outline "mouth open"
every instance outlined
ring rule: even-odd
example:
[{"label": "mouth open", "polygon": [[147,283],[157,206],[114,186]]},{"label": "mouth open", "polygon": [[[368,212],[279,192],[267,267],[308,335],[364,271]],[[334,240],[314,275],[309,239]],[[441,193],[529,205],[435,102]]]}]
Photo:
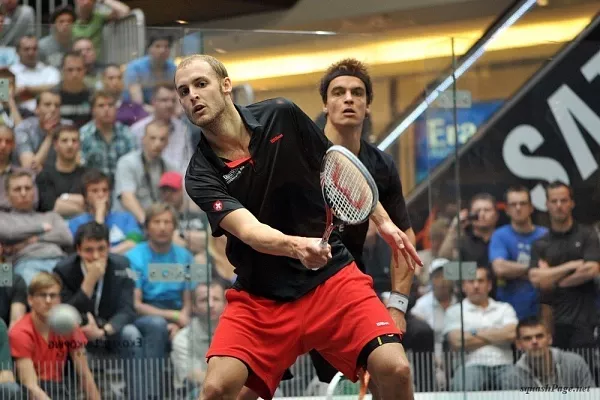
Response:
[{"label": "mouth open", "polygon": [[195,113],[203,110],[206,107],[203,105],[196,105],[195,107],[194,105],[193,112]]},{"label": "mouth open", "polygon": [[343,110],[343,114],[346,115],[354,115],[357,113],[351,108],[347,108]]}]

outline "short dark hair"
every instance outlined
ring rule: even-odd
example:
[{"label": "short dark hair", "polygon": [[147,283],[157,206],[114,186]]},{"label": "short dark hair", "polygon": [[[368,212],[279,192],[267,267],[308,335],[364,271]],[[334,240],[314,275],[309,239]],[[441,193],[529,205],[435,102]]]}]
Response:
[{"label": "short dark hair", "polygon": [[109,231],[106,225],[97,223],[96,221],[90,221],[80,226],[77,230],[74,237],[74,242],[76,247],[80,247],[84,240],[104,241],[109,242]]},{"label": "short dark hair", "polygon": [[97,101],[101,98],[105,99],[109,99],[113,101],[115,101],[115,96],[109,92],[105,90],[101,89],[103,90],[98,90],[93,93],[91,97],[90,104],[92,108],[95,106]]},{"label": "short dark hair", "polygon": [[324,104],[327,100],[327,94],[330,83],[336,78],[340,76],[353,76],[359,78],[365,85],[367,100],[367,104],[371,104],[373,97],[373,90],[371,78],[365,64],[358,60],[353,58],[346,58],[335,63],[330,66],[321,80],[319,90]]},{"label": "short dark hair", "polygon": [[169,35],[167,35],[163,33],[164,34],[155,34],[150,36],[147,43],[147,48],[149,48],[153,44],[158,41],[167,41],[170,48],[172,45],[173,41],[173,37]]},{"label": "short dark hair", "polygon": [[478,265],[476,269],[477,270],[481,269],[485,270],[486,274],[486,279],[491,282],[493,282],[494,278],[494,275],[492,270],[490,267],[483,265]]},{"label": "short dark hair", "polygon": [[110,68],[115,68],[120,70],[121,72],[121,66],[115,63],[107,63],[109,64],[105,64],[103,69],[102,71],[102,75],[105,75],[106,71]]},{"label": "short dark hair", "polygon": [[154,98],[158,93],[161,89],[165,89],[171,91],[176,91],[175,85],[171,83],[165,82],[160,82],[162,83],[158,83],[154,88],[152,92],[152,98]]},{"label": "short dark hair", "polygon": [[495,209],[496,205],[496,198],[492,195],[488,193],[478,193],[473,196],[470,200],[469,205],[469,209],[471,209],[473,205],[476,201],[482,200],[491,202],[493,205]]},{"label": "short dark hair", "polygon": [[37,94],[35,98],[36,100],[36,108],[41,102],[42,96],[45,94],[50,94],[53,96],[57,96],[62,99],[59,91],[58,88],[54,88],[50,89],[47,89],[43,90]]},{"label": "short dark hair", "polygon": [[505,194],[505,201],[508,202],[508,194],[511,193],[525,193],[527,194],[528,202],[531,203],[531,196],[528,188],[523,185],[513,185],[515,186],[510,186],[507,190]]},{"label": "short dark hair", "polygon": [[571,200],[573,200],[574,196],[573,190],[571,186],[561,181],[555,180],[547,185],[546,188],[545,192],[546,194],[546,198],[548,198],[548,194],[549,190],[555,189],[563,187],[568,189],[569,195]]},{"label": "short dark hair", "polygon": [[21,46],[21,43],[23,39],[32,39],[36,40],[37,43],[38,39],[35,35],[24,35],[19,38],[17,43],[16,50],[19,51]]},{"label": "short dark hair", "polygon": [[62,15],[67,14],[71,15],[74,22],[77,18],[74,9],[69,5],[64,5],[66,6],[61,6],[56,8],[50,17],[50,21],[53,25],[55,23],[57,18]]},{"label": "short dark hair", "polygon": [[19,178],[27,176],[28,177],[35,183],[34,178],[32,173],[27,170],[23,169],[20,169],[9,172],[6,178],[5,179],[5,191],[8,192],[9,190],[11,181]]},{"label": "short dark hair", "polygon": [[97,184],[105,181],[110,185],[111,181],[108,175],[107,175],[98,169],[93,168],[88,170],[83,174],[82,179],[82,195],[86,198],[87,189],[89,185],[93,184]]},{"label": "short dark hair", "polygon": [[66,52],[65,52],[62,59],[61,64],[61,70],[63,69],[66,62],[67,58],[71,57],[72,58],[76,58],[80,59],[84,64],[85,62],[83,57],[79,52],[71,50],[70,50]]},{"label": "short dark hair", "polygon": [[79,134],[79,129],[74,125],[70,123],[65,123],[60,125],[59,125],[56,130],[56,134],[54,136],[54,141],[58,141],[60,137],[60,135],[64,132],[73,132]]},{"label": "short dark hair", "polygon": [[528,328],[540,326],[540,325],[545,327],[543,328],[547,328],[543,320],[538,316],[529,316],[519,321],[516,328],[516,338],[519,339],[520,337],[520,329],[523,328]]}]

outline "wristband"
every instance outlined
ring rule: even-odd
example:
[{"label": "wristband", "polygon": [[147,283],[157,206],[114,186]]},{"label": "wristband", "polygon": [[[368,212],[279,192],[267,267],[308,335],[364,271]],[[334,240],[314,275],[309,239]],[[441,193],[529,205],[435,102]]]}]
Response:
[{"label": "wristband", "polygon": [[179,322],[180,313],[177,311],[175,311],[174,314],[173,319],[175,323]]},{"label": "wristband", "polygon": [[409,300],[407,296],[403,294],[396,292],[392,291],[389,298],[387,305],[388,308],[394,308],[404,313],[406,313],[408,306]]}]

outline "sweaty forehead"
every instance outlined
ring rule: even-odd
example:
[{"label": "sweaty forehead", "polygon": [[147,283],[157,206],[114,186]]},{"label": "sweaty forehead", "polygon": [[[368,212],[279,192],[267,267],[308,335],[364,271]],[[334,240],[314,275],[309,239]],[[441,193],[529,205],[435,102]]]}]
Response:
[{"label": "sweaty forehead", "polygon": [[216,78],[216,73],[208,63],[203,60],[198,59],[196,60],[191,60],[187,62],[182,66],[179,66],[176,72],[175,79],[177,86],[186,85],[190,84],[194,80],[202,77],[211,78]]},{"label": "sweaty forehead", "polygon": [[354,76],[346,75],[342,75],[344,76],[339,76],[335,78],[329,83],[328,90],[332,90],[333,88],[337,88],[339,87],[347,89],[352,89],[359,88],[366,89],[364,82],[359,78]]}]

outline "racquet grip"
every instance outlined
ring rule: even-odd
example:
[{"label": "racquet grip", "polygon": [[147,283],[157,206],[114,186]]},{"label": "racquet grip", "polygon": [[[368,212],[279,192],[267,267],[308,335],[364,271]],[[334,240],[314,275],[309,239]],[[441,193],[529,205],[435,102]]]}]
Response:
[{"label": "racquet grip", "polygon": [[334,224],[330,224],[327,228],[322,237],[320,244],[321,247],[327,247],[328,242],[331,234],[334,228]]}]

